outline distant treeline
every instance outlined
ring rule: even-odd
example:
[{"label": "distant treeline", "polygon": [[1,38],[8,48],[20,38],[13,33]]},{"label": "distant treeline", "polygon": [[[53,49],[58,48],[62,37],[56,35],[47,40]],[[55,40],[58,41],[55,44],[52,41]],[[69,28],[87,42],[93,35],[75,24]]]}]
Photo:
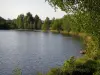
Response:
[{"label": "distant treeline", "polygon": [[[17,19],[12,19],[14,20],[9,19],[7,20],[1,17],[0,18],[0,29],[34,29],[39,30],[43,27],[44,29],[47,25],[45,27],[44,23],[49,22],[46,24],[50,23],[50,21],[48,17],[47,16],[46,21],[41,20],[38,15],[34,15],[36,16],[34,18],[30,12],[29,11],[26,15],[22,14],[18,15]],[[47,28],[49,28],[48,26]]]},{"label": "distant treeline", "polygon": [[9,20],[5,20],[4,18],[0,17],[0,29],[9,29],[10,27],[10,25],[11,21]]}]

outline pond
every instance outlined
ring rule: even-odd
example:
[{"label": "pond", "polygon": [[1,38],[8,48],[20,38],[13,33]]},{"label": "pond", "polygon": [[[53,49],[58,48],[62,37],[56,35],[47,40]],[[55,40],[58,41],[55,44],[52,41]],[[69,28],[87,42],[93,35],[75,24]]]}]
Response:
[{"label": "pond", "polygon": [[12,75],[12,71],[16,68],[20,68],[22,71],[22,75],[35,75],[39,72],[45,73],[46,72],[51,68],[55,67],[59,67],[59,66],[63,65],[64,61],[71,57],[72,56],[80,57],[82,55],[79,53],[83,46],[82,42],[79,39],[79,38],[68,36],[64,36],[60,34],[54,34],[50,32],[46,33],[42,32],[24,31],[5,30],[1,30],[0,33],[0,75]]}]

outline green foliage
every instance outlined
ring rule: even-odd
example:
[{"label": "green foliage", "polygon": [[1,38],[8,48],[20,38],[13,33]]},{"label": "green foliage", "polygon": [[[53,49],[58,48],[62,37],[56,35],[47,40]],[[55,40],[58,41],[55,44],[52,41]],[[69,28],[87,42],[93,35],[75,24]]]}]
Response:
[{"label": "green foliage", "polygon": [[47,75],[61,75],[61,71],[60,68],[52,68],[48,73]]},{"label": "green foliage", "polygon": [[[9,20],[11,19],[5,20],[4,18],[0,17],[0,29],[41,29],[42,24],[42,20],[40,19],[38,15],[37,14],[34,18],[30,12],[29,11],[26,15],[26,16],[23,14],[18,15],[17,19]],[[49,28],[49,27],[48,26],[48,28]]]},{"label": "green foliage", "polygon": [[35,29],[41,29],[42,22],[39,18],[37,14],[34,19],[35,19],[34,25],[35,23]]},{"label": "green foliage", "polygon": [[8,20],[3,19],[5,18],[0,17],[0,29],[13,29],[17,26],[16,25],[13,20],[8,19]]},{"label": "green foliage", "polygon": [[19,29],[24,28],[24,15],[22,14],[18,16],[16,22],[17,26]]},{"label": "green foliage", "polygon": [[13,70],[13,75],[22,75],[22,73],[21,69],[17,68]]},{"label": "green foliage", "polygon": [[71,28],[71,23],[72,25],[71,20],[72,20],[70,16],[71,15],[66,15],[63,17],[63,21],[62,28],[64,31],[70,32]]},{"label": "green foliage", "polygon": [[68,13],[69,12],[73,12],[77,11],[86,12],[86,11],[93,12],[100,14],[99,11],[100,13],[100,7],[99,9],[100,5],[100,1],[98,0],[46,0],[44,1],[48,1],[48,3],[56,9],[58,7],[64,11]]},{"label": "green foliage", "polygon": [[[65,61],[65,62],[62,68],[55,68],[50,70],[47,74],[48,75],[94,75],[92,74],[97,75],[95,74],[99,75],[100,65],[100,63],[95,60],[92,59],[88,59],[86,60],[82,58],[83,60],[84,61],[86,62],[77,62],[80,60],[77,61],[77,59],[73,57],[72,56],[69,60]],[[82,61],[81,59],[80,61]],[[98,68],[98,69],[97,70],[97,68]]]},{"label": "green foliage", "polygon": [[60,19],[56,19],[56,21],[55,19],[51,25],[52,26],[51,29],[54,30],[60,31],[61,30],[62,20]]},{"label": "green foliage", "polygon": [[64,65],[63,66],[63,70],[62,68],[63,72],[67,72],[72,73],[72,72],[75,68],[75,58],[73,57],[72,56],[69,60],[65,61]]},{"label": "green foliage", "polygon": [[[39,18],[37,25],[37,29],[41,29],[42,24],[42,20],[40,19]],[[35,29],[36,29],[36,28],[35,27]]]},{"label": "green foliage", "polygon": [[29,11],[26,15],[25,17],[23,14],[22,14],[18,16],[15,23],[16,23],[18,29],[41,29],[42,22],[38,15],[37,14],[34,18],[30,12]]},{"label": "green foliage", "polygon": [[[16,28],[21,29],[40,29],[42,25],[42,29],[44,30],[48,30],[50,29],[59,31],[59,32],[63,30],[69,33],[73,32],[76,33],[84,33],[88,35],[89,36],[84,36],[84,41],[86,45],[86,54],[81,58],[75,59],[77,58],[71,57],[69,60],[65,61],[64,65],[60,68],[55,68],[50,70],[47,74],[48,75],[100,75],[100,41],[100,1],[98,0],[46,0],[44,1],[48,1],[49,4],[55,8],[55,9],[59,7],[59,8],[68,13],[72,13],[73,14],[68,14],[63,17],[64,18],[58,19],[53,19],[52,22],[50,21],[48,17],[46,19],[43,24],[42,23],[42,22],[38,16],[37,14],[35,17],[35,19],[29,11],[25,17],[23,14],[19,15],[17,19],[13,20],[7,20],[7,21],[1,17],[0,18],[0,29],[8,29],[12,28],[12,29]],[[14,72],[15,75],[20,75],[21,73],[21,71],[17,69]],[[91,38],[92,36],[92,40]]]},{"label": "green foliage", "polygon": [[[60,73],[57,70],[57,73],[55,75],[58,73],[60,74],[57,75],[100,75],[100,50],[99,52],[100,48],[100,1],[98,0],[46,0],[51,6],[55,7],[55,9],[58,7],[64,11],[68,13],[71,12],[72,14],[65,15],[62,19],[62,22],[61,29],[59,29],[67,32],[70,33],[72,32],[77,33],[83,33],[88,34],[82,38],[84,38],[84,41],[86,45],[86,54],[81,58],[77,58],[79,59],[72,58],[66,61],[65,62],[63,66],[59,71],[63,73]],[[57,30],[57,24],[55,19],[52,24],[52,28],[53,30]],[[50,75],[52,75],[51,73]]]},{"label": "green foliage", "polygon": [[50,21],[48,17],[45,19],[43,26],[42,24],[42,29],[45,30],[49,30],[50,26]]}]

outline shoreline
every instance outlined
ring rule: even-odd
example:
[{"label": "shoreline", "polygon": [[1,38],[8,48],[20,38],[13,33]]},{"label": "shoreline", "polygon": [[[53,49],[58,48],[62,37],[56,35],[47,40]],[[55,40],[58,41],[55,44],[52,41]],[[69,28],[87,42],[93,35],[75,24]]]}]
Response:
[{"label": "shoreline", "polygon": [[[67,35],[79,37],[81,38],[84,45],[84,49],[81,50],[86,52],[83,57],[86,56],[88,56],[90,58],[95,58],[95,53],[94,56],[91,56],[92,53],[91,48],[91,47],[95,47],[95,41],[94,41],[92,36],[89,34],[79,32],[81,33],[76,32],[78,33],[74,32],[70,31],[71,32],[64,31],[60,31],[60,33],[56,30],[50,30],[50,32],[54,33],[58,33],[63,35]],[[93,49],[93,51],[94,51],[94,50]]]}]

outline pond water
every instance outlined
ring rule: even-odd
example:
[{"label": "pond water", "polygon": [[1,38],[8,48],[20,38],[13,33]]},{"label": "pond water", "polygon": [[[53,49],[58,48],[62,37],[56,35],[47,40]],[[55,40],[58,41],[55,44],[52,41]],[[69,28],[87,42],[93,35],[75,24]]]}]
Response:
[{"label": "pond water", "polygon": [[35,75],[39,72],[45,73],[46,72],[51,68],[55,67],[59,67],[59,66],[63,65],[64,61],[71,57],[72,56],[80,57],[81,56],[79,52],[82,48],[83,47],[82,43],[79,39],[79,38],[68,36],[64,36],[60,34],[54,34],[50,32],[48,33],[41,32],[25,31],[20,31],[4,30],[6,31],[2,30],[0,32],[0,75],[12,75],[12,71],[17,68],[21,69],[22,71],[22,75]]}]

